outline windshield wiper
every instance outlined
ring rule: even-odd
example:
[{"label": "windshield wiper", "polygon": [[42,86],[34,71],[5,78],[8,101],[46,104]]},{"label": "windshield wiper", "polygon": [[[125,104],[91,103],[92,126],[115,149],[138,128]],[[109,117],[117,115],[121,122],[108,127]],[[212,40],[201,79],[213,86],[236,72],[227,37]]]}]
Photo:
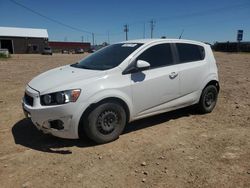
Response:
[{"label": "windshield wiper", "polygon": [[85,69],[94,70],[96,69],[89,67],[78,64],[80,63],[75,63],[70,65],[70,66],[77,68]]},{"label": "windshield wiper", "polygon": [[78,67],[76,66],[80,63],[78,62],[71,64],[70,66],[74,67]]}]

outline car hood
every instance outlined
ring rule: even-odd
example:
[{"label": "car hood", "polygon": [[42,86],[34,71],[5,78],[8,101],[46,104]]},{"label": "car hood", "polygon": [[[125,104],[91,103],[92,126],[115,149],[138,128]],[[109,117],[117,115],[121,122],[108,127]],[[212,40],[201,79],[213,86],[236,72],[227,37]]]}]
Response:
[{"label": "car hood", "polygon": [[[87,82],[94,79],[97,79],[105,75],[107,73],[104,71],[100,71],[77,68],[67,65],[66,66],[60,67],[53,69],[52,69],[41,74],[32,79],[28,84],[30,87],[40,92],[40,94],[43,94],[57,91],[64,90],[80,88],[84,82]],[[77,88],[72,88],[72,87],[76,87]]]}]

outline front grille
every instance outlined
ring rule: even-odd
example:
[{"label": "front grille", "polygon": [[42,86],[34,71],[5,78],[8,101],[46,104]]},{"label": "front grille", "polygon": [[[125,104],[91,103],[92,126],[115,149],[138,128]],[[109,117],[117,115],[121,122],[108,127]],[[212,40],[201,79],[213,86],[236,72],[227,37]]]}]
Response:
[{"label": "front grille", "polygon": [[25,93],[24,98],[25,103],[30,106],[34,106],[33,105],[34,100],[33,97],[30,96]]}]

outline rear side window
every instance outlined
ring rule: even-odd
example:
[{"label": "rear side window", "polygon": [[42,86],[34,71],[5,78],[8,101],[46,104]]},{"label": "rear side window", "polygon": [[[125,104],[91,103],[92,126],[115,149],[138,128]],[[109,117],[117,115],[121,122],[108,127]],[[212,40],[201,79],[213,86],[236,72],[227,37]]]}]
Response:
[{"label": "rear side window", "polygon": [[171,48],[170,44],[158,44],[160,45],[156,45],[152,47],[151,47],[142,53],[138,58],[138,60],[142,60],[146,61],[151,64],[150,65],[151,68],[156,68],[158,67],[172,65],[173,63],[173,57]]},{"label": "rear side window", "polygon": [[204,59],[205,57],[205,52],[203,47],[198,45],[183,43],[176,43],[177,51],[178,49],[179,59],[180,63],[184,63],[194,61],[199,61]]}]

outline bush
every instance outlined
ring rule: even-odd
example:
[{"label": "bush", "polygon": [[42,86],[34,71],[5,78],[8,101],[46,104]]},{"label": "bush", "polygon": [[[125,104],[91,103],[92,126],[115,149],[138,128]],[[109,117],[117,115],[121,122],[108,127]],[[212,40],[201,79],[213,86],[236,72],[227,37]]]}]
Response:
[{"label": "bush", "polygon": [[11,55],[7,55],[3,53],[0,53],[0,58],[9,58],[10,56]]}]

